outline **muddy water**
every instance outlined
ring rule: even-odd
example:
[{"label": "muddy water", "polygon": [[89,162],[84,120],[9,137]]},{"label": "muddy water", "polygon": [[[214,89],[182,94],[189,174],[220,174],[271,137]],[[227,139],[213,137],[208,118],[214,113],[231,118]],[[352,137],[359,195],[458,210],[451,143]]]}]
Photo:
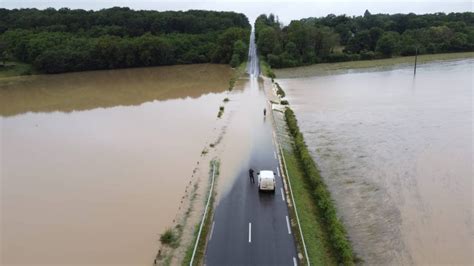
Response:
[{"label": "muddy water", "polygon": [[286,90],[312,154],[319,165],[333,195],[357,254],[368,264],[472,264],[474,231],[472,218],[473,204],[473,84],[472,59],[450,62],[436,62],[420,67],[415,78],[411,68],[296,79],[278,80]]},{"label": "muddy water", "polygon": [[156,254],[159,235],[172,223],[186,186],[191,179],[192,172],[214,128],[218,107],[222,102],[232,72],[228,67],[216,65],[195,65],[170,67],[79,73],[0,80],[1,166],[1,264],[46,265],[104,265],[151,265]]}]

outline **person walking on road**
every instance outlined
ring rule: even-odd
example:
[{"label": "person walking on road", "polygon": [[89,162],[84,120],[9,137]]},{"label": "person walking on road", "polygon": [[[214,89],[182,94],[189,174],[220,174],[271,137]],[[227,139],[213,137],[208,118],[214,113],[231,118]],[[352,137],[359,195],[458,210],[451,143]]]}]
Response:
[{"label": "person walking on road", "polygon": [[251,183],[255,183],[254,176],[254,171],[251,167],[249,170],[249,175],[250,181]]}]

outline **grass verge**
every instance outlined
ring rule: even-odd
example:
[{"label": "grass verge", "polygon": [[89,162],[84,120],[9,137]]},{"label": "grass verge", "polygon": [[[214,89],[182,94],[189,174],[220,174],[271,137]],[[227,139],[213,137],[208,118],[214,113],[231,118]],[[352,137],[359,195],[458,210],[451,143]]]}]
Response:
[{"label": "grass verge", "polygon": [[260,68],[264,76],[266,76],[272,79],[272,82],[276,76],[269,64],[264,60],[262,59],[264,58],[259,58],[260,66]]},{"label": "grass verge", "polygon": [[317,206],[319,212],[319,216],[325,227],[332,249],[338,262],[347,265],[351,265],[355,263],[355,258],[353,254],[352,247],[347,237],[346,231],[342,223],[337,216],[337,212],[329,191],[326,186],[315,163],[309,153],[302,134],[299,130],[296,117],[291,109],[287,108],[285,111],[285,119],[287,123],[290,134],[294,142],[293,147],[294,151],[299,167],[301,167],[307,188],[313,199],[313,206]]},{"label": "grass verge", "polygon": [[[385,59],[369,60],[352,61],[333,63],[324,63],[292,68],[275,69],[275,74],[280,78],[290,78],[314,76],[331,74],[334,71],[342,71],[352,69],[375,68],[392,66],[402,64],[414,64],[415,56],[407,56],[405,57],[398,57]],[[474,58],[474,52],[463,52],[461,53],[429,54],[421,55],[418,56],[418,64],[421,64],[433,61],[444,60],[453,60],[467,58]]]},{"label": "grass verge", "polygon": [[[190,244],[186,251],[185,257],[182,263],[183,266],[187,266],[190,264],[196,241],[198,241],[195,257],[192,265],[201,265],[203,260],[207,243],[207,237],[212,223],[211,223],[214,212],[215,192],[209,188],[209,193],[211,193],[211,196],[209,200],[209,208],[205,218],[201,234],[198,240],[198,235],[200,223],[195,226],[193,241],[192,240]],[[214,180],[216,180],[219,174],[219,170],[220,162],[216,160],[212,160],[210,163],[211,165],[211,169],[209,174],[212,179],[212,164],[216,165],[215,166]]]},{"label": "grass verge", "polygon": [[243,61],[237,68],[236,67],[234,72],[229,82],[229,91],[232,91],[234,87],[237,80],[245,73],[247,64],[247,61]]},{"label": "grass verge", "polygon": [[0,66],[0,78],[3,78],[16,76],[31,75],[36,73],[33,68],[32,65],[18,62],[7,62],[5,66],[1,65]]},{"label": "grass verge", "polygon": [[[314,204],[312,196],[309,188],[305,182],[303,170],[299,167],[297,159],[292,151],[287,150],[283,150],[284,161],[291,179],[291,183],[295,204],[297,206],[301,206],[298,209],[298,213],[301,227],[305,241],[310,263],[314,265],[337,265],[335,256],[331,251],[331,249],[328,236],[324,229],[324,226],[320,218],[321,216],[318,209]],[[299,234],[295,234],[299,239]]]}]

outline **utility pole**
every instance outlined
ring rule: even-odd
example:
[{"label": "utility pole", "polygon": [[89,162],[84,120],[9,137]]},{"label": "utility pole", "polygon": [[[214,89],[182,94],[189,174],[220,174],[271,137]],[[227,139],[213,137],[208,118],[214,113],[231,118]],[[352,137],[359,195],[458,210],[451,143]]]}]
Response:
[{"label": "utility pole", "polygon": [[414,68],[414,75],[416,75],[417,61],[418,48],[416,45],[415,63]]}]

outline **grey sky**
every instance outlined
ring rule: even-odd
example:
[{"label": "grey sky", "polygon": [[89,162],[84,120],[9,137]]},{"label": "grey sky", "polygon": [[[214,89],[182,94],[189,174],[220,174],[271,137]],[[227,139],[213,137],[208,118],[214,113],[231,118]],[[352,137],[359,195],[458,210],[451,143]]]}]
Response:
[{"label": "grey sky", "polygon": [[331,13],[335,14],[362,15],[365,10],[369,9],[371,13],[407,13],[411,12],[419,14],[425,13],[444,12],[458,12],[473,11],[473,3],[470,1],[428,1],[424,0],[408,1],[404,0],[394,1],[387,1],[383,0],[375,1],[361,1],[363,0],[343,1],[317,0],[311,1],[297,0],[289,2],[287,1],[277,1],[265,0],[255,1],[243,0],[237,1],[233,0],[213,1],[208,0],[200,1],[142,0],[135,1],[131,0],[126,1],[122,0],[58,0],[54,1],[48,0],[38,0],[34,1],[26,0],[0,0],[0,7],[11,9],[14,8],[26,8],[33,7],[43,9],[49,7],[59,8],[64,7],[73,8],[90,9],[94,10],[116,6],[125,6],[135,9],[166,10],[179,10],[198,9],[232,11],[245,13],[252,22],[259,14],[272,12],[279,16],[280,20],[285,23],[289,23],[293,19],[298,19],[312,16],[317,17],[324,16]]}]

